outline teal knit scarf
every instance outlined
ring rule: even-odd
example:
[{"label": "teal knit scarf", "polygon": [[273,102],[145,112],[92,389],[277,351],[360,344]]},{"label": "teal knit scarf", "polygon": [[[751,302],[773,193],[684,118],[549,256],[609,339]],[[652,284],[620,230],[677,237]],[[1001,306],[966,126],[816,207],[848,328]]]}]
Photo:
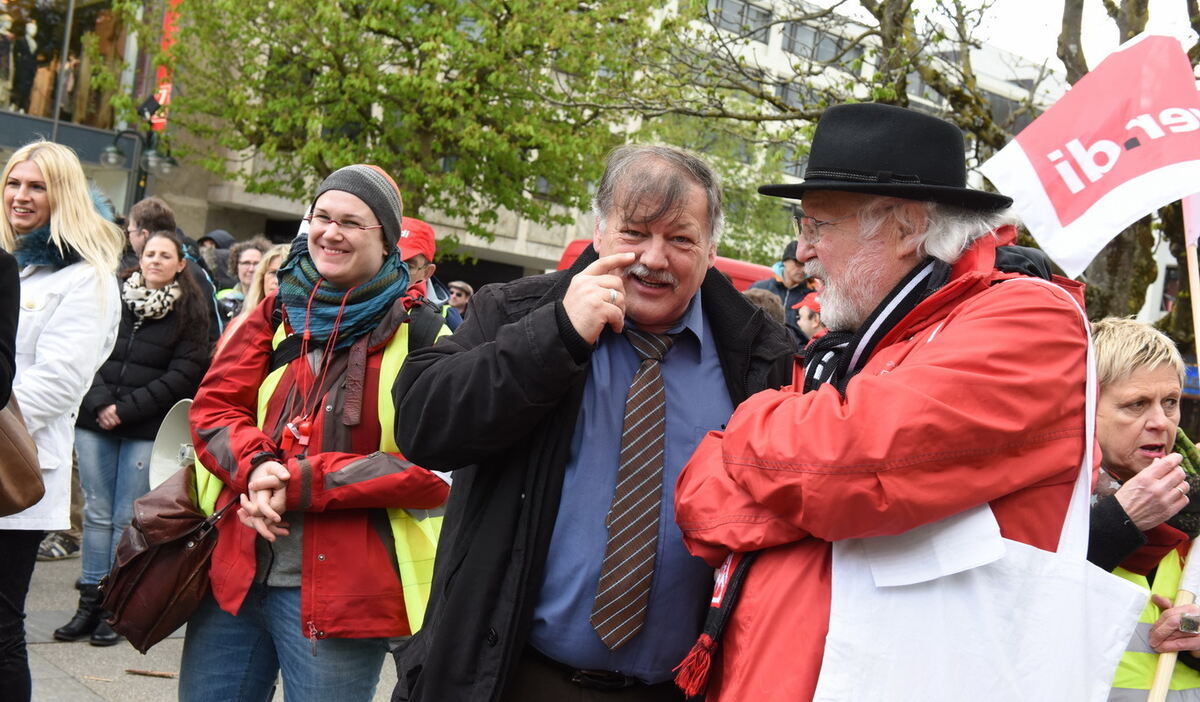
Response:
[{"label": "teal knit scarf", "polygon": [[[307,328],[312,341],[323,343],[331,337],[340,309],[343,318],[337,324],[337,338],[334,349],[347,348],[359,338],[374,329],[396,300],[404,295],[408,287],[409,276],[407,268],[400,259],[398,250],[393,246],[381,268],[372,279],[353,288],[347,297],[347,290],[335,286],[321,277],[308,251],[306,234],[299,234],[292,243],[289,256],[278,272],[279,296],[292,328],[297,334]],[[313,304],[309,311],[310,296]]]}]

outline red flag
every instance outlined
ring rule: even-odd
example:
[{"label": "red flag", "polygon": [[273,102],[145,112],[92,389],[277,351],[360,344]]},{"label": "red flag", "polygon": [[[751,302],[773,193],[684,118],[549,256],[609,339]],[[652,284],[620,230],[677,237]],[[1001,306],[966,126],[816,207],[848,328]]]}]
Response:
[{"label": "red flag", "polygon": [[[156,74],[156,87],[155,98],[160,107],[150,119],[151,127],[154,131],[162,131],[166,129],[168,118],[168,106],[171,98],[172,84],[169,71],[166,66],[159,65]],[[183,0],[170,0],[163,16],[161,48],[164,52],[169,52],[175,41],[178,28],[179,16],[178,8]]]},{"label": "red flag", "polygon": [[1072,277],[1081,273],[1099,251],[1122,229],[1155,209],[1196,191],[1200,176],[1200,98],[1190,62],[1177,39],[1142,34],[1116,50],[980,169],[1002,192],[1014,198],[1014,206],[1042,248]]}]

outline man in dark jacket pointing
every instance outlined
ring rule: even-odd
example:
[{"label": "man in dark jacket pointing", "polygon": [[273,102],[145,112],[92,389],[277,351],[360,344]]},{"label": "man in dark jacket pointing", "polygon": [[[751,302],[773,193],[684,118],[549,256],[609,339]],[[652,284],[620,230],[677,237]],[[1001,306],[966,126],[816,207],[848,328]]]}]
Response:
[{"label": "man in dark jacket pointing", "polygon": [[397,653],[398,683],[394,700],[682,700],[671,675],[700,632],[712,582],[711,569],[685,553],[671,506],[678,472],[706,431],[721,428],[735,405],[754,392],[786,382],[794,349],[785,330],[743,299],[712,266],[722,225],[720,187],[709,165],[689,153],[668,147],[625,146],[611,154],[594,202],[596,224],[593,245],[570,270],[482,288],[474,297],[472,314],[452,337],[410,356],[396,384],[398,440],[406,456],[430,469],[456,470],[424,628]]}]

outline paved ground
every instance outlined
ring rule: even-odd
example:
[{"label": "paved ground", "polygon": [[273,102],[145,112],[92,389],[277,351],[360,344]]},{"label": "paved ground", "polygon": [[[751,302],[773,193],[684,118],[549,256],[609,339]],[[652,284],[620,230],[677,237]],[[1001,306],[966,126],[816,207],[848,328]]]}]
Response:
[{"label": "paved ground", "polygon": [[[93,647],[85,641],[70,643],[54,642],[50,632],[66,622],[74,612],[78,597],[73,585],[80,572],[80,560],[76,558],[55,562],[38,562],[27,603],[27,637],[33,683],[33,702],[77,702],[110,701],[165,702],[176,699],[176,687],[182,643],[182,630],[154,647],[144,656],[126,642],[110,647]],[[396,679],[390,656],[385,659],[375,701],[388,701]],[[129,669],[170,673],[173,678],[151,677],[128,673]],[[283,701],[281,686],[273,699]]]}]

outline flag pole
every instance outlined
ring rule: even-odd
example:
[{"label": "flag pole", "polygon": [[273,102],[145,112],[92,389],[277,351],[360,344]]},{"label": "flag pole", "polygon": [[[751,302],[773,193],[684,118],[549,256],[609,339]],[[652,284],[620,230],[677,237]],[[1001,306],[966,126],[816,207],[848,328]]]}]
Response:
[{"label": "flag pole", "polygon": [[[1197,362],[1200,363],[1200,305],[1196,302],[1200,294],[1200,275],[1198,271],[1196,242],[1189,237],[1186,249],[1186,262],[1188,271],[1189,299],[1194,331],[1194,345],[1197,355]],[[1189,548],[1178,592],[1174,600],[1174,606],[1180,606],[1194,603],[1200,586],[1200,558],[1191,558],[1195,540]],[[1159,654],[1157,664],[1147,702],[1165,702],[1179,652],[1167,652]]]}]

